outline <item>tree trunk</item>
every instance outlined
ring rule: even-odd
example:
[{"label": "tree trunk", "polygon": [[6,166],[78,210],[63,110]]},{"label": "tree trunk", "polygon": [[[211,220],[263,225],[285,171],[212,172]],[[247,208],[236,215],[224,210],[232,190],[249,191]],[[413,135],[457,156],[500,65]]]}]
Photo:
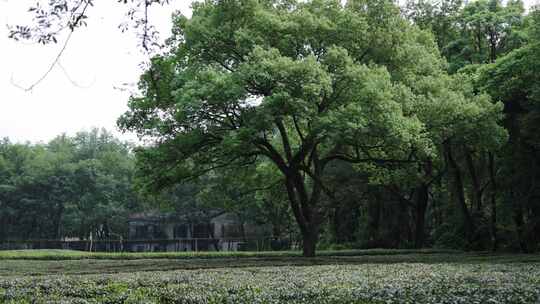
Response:
[{"label": "tree trunk", "polygon": [[429,196],[428,195],[428,186],[423,182],[416,190],[416,204],[415,209],[416,213],[415,234],[415,248],[419,249],[423,247],[425,242],[425,215],[427,208]]},{"label": "tree trunk", "polygon": [[53,224],[54,226],[54,238],[59,241],[62,237],[62,218],[64,210],[64,208],[63,203],[58,203],[54,216]]},{"label": "tree trunk", "polygon": [[368,224],[368,246],[373,248],[376,247],[380,247],[381,245],[379,233],[381,213],[382,200],[378,189],[376,189],[374,193],[373,198],[368,201],[367,207],[368,219],[367,218]]},{"label": "tree trunk", "polygon": [[303,252],[303,256],[306,257],[315,257],[316,250],[316,246],[318,241],[318,236],[319,232],[317,228],[316,227],[312,227],[307,231],[303,234],[303,247],[302,245]]},{"label": "tree trunk", "polygon": [[8,217],[6,216],[0,216],[0,240],[4,240],[7,239],[9,226],[8,225]]},{"label": "tree trunk", "polygon": [[[514,221],[516,225],[516,231],[519,244],[521,252],[523,253],[527,253],[529,252],[528,248],[527,243],[524,236],[525,224],[525,222],[523,216],[523,209],[521,205],[521,202],[514,200]],[[513,197],[513,194],[511,194],[511,197]]]},{"label": "tree trunk", "polygon": [[293,173],[287,175],[286,186],[289,199],[293,213],[298,224],[303,238],[303,255],[306,257],[314,257],[318,240],[319,234],[320,218],[313,209],[314,202],[309,200],[305,192],[304,183],[300,175]]},{"label": "tree trunk", "polygon": [[[510,148],[510,159],[512,163],[516,163],[522,155],[520,155],[520,147],[522,144],[520,123],[519,122],[519,116],[524,110],[521,106],[520,102],[516,100],[513,100],[505,103],[504,113],[506,114],[505,125],[509,134],[508,144]],[[517,190],[515,184],[513,183],[519,181],[519,174],[514,166],[510,166],[510,182],[506,183],[505,188],[509,195],[508,204],[513,208],[513,217],[516,228],[516,232],[520,249],[524,253],[528,253],[528,248],[524,238],[525,222],[522,198],[517,195]]]},{"label": "tree trunk", "polygon": [[454,158],[451,145],[447,142],[446,147],[447,160],[450,169],[449,172],[452,178],[452,193],[456,201],[457,199],[458,206],[460,209],[463,221],[465,232],[465,236],[468,242],[471,243],[473,239],[474,229],[472,218],[468,209],[465,197],[464,190],[463,180],[461,171],[457,163]]},{"label": "tree trunk", "polygon": [[493,153],[489,152],[489,166],[490,182],[491,188],[490,199],[491,211],[490,224],[490,228],[492,243],[492,251],[497,251],[498,247],[497,228],[497,218],[496,201],[497,187],[495,175],[494,162],[494,157]]},{"label": "tree trunk", "polygon": [[538,202],[538,198],[531,198],[531,201],[529,201],[530,211],[531,216],[529,221],[532,222],[532,226],[530,230],[530,234],[529,238],[530,240],[529,244],[529,248],[531,252],[538,252],[540,248],[539,249],[540,243],[540,202]]},{"label": "tree trunk", "polygon": [[413,234],[411,230],[411,217],[409,211],[409,205],[400,201],[399,206],[399,216],[397,229],[397,240],[399,248],[403,248],[404,242],[406,246],[413,241]]},{"label": "tree trunk", "polygon": [[465,151],[465,158],[472,184],[471,191],[471,196],[473,200],[473,206],[476,207],[476,212],[480,214],[482,210],[482,189],[476,168],[470,151]]}]

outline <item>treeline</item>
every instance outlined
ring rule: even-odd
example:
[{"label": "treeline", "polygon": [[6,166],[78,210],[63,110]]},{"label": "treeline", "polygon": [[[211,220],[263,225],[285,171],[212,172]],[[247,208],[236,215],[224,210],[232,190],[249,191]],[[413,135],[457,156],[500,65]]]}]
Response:
[{"label": "treeline", "polygon": [[[403,15],[415,25],[433,34],[440,52],[446,59],[448,73],[465,82],[475,92],[486,92],[494,102],[501,102],[503,117],[499,122],[506,134],[493,137],[494,129],[484,129],[479,119],[471,121],[478,136],[467,135],[463,138],[453,136],[445,139],[438,157],[414,166],[418,172],[409,176],[423,176],[415,186],[399,183],[380,184],[364,190],[357,187],[355,197],[366,197],[360,207],[353,204],[341,204],[334,212],[329,223],[329,242],[359,242],[367,246],[384,247],[420,247],[427,246],[450,247],[477,250],[505,250],[531,252],[540,250],[540,137],[538,132],[540,124],[540,15],[533,6],[527,15],[522,1],[481,0],[466,2],[458,0],[428,1],[412,0],[401,9]],[[497,142],[487,143],[494,138]]]},{"label": "treeline", "polygon": [[216,211],[225,211],[235,213],[243,223],[272,224],[275,237],[296,237],[294,226],[282,194],[275,189],[256,195],[256,191],[238,189],[229,181],[220,176],[207,176],[196,181],[175,185],[157,193],[149,193],[137,182],[135,157],[132,144],[122,141],[104,129],[94,129],[88,132],[78,132],[75,136],[60,135],[45,144],[13,143],[7,138],[0,141],[0,241],[43,240],[59,240],[72,238],[102,240],[128,239],[128,219],[131,214],[139,212],[161,212],[189,220],[195,223],[209,221]]},{"label": "treeline", "polygon": [[12,143],[7,139],[0,141],[0,240],[30,240],[41,239],[56,240],[66,237],[114,239],[126,234],[128,214],[140,209],[140,201],[133,184],[134,168],[134,157],[131,151],[131,146],[117,139],[105,130],[95,129],[89,132],[80,132],[73,136],[61,135],[45,144],[26,144]]},{"label": "treeline", "polygon": [[443,184],[449,192],[448,202],[438,200],[441,189],[434,193],[431,206],[450,207],[460,215],[460,222],[441,221],[436,207],[432,209],[433,234],[439,242],[451,240],[453,235],[464,236],[457,240],[463,242],[462,246],[477,249],[494,249],[505,248],[525,252],[539,251],[540,245],[540,139],[537,132],[540,125],[540,72],[540,14],[534,6],[530,8],[530,13],[526,14],[523,1],[513,0],[504,2],[496,0],[483,0],[467,2],[456,0],[446,0],[437,2],[413,0],[409,2],[404,12],[411,21],[423,29],[430,30],[434,35],[441,53],[448,62],[448,72],[455,75],[464,74],[471,76],[471,85],[475,91],[488,93],[494,102],[502,102],[504,118],[500,122],[507,134],[500,146],[483,149],[472,143],[459,143],[454,147],[445,147]]}]

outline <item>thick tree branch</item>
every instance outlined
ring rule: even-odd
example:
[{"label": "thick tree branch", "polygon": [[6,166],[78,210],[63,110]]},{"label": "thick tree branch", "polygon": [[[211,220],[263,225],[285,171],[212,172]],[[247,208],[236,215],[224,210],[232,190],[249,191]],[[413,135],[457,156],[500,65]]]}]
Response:
[{"label": "thick tree branch", "polygon": [[275,118],[275,123],[277,127],[281,137],[284,150],[287,159],[290,164],[292,160],[292,152],[290,143],[288,135],[282,120],[280,119],[282,118]]}]

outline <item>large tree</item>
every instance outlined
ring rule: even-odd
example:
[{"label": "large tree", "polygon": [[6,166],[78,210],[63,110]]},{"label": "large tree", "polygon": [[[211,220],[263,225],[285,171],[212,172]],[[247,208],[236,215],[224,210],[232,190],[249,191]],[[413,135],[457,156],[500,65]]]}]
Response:
[{"label": "large tree", "polygon": [[175,17],[174,35],[169,40],[171,51],[164,55],[153,58],[151,67],[141,77],[140,96],[134,96],[129,103],[130,110],[118,121],[122,129],[134,131],[149,140],[149,144],[138,151],[139,166],[148,186],[158,189],[221,168],[251,166],[261,159],[269,160],[282,175],[290,205],[303,237],[304,255],[313,257],[321,225],[329,210],[328,199],[332,199],[332,191],[326,187],[327,166],[334,161],[368,164],[390,168],[413,162],[415,158],[435,153],[424,124],[417,116],[418,107],[430,104],[430,100],[453,107],[464,97],[458,93],[449,93],[450,88],[444,85],[444,66],[431,35],[412,26],[400,16],[399,9],[390,1],[358,0],[342,5],[340,1],[252,1],[209,1],[194,4],[192,19],[179,15]]},{"label": "large tree", "polygon": [[487,91],[495,98],[503,102],[505,115],[504,125],[509,132],[509,139],[501,155],[504,161],[499,165],[505,177],[501,181],[504,191],[503,200],[510,210],[515,227],[520,249],[524,252],[537,251],[540,247],[540,174],[540,139],[538,135],[538,127],[540,123],[540,76],[538,72],[540,68],[540,11],[534,11],[527,17],[527,43],[523,46],[498,59],[492,64],[484,66],[480,70],[478,81],[478,86]]}]

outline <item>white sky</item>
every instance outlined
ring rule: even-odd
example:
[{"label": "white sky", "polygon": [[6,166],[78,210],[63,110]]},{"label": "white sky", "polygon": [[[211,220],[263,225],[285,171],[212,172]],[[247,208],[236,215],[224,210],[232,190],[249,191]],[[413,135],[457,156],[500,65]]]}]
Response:
[{"label": "white sky", "polygon": [[[34,4],[36,0],[0,0],[0,138],[7,137],[16,142],[45,142],[62,133],[73,134],[81,130],[87,130],[93,127],[102,127],[120,134],[116,127],[116,119],[127,110],[127,103],[129,92],[116,89],[126,83],[136,83],[141,72],[139,65],[146,57],[137,47],[139,42],[133,33],[121,33],[117,27],[124,18],[125,8],[114,0],[96,1],[95,5],[89,12],[88,27],[79,29],[74,34],[60,61],[70,78],[57,66],[47,78],[30,92],[17,88],[13,83],[27,87],[41,77],[53,61],[62,45],[62,40],[57,44],[46,46],[14,41],[8,38],[7,24],[22,24],[30,16],[25,9]],[[171,1],[175,3],[163,8],[157,6],[151,10],[151,20],[161,33],[161,38],[167,38],[170,32],[171,14],[175,9],[179,9],[185,14],[189,13],[190,1]],[[135,139],[135,135],[121,135],[125,139]],[[78,86],[74,85],[72,79]]]},{"label": "white sky", "polygon": [[[125,7],[112,0],[104,1],[96,1],[96,6],[89,11],[89,27],[77,30],[61,60],[61,64],[65,69],[69,79],[60,68],[56,67],[43,82],[30,92],[26,92],[16,87],[13,83],[26,87],[42,76],[55,57],[62,43],[46,46],[17,42],[7,38],[9,32],[4,24],[20,24],[29,19],[26,10],[36,0],[0,0],[0,138],[7,137],[16,142],[45,142],[62,133],[73,134],[81,130],[87,130],[93,127],[104,127],[109,130],[118,132],[116,126],[116,119],[127,110],[127,102],[130,92],[114,89],[125,83],[136,83],[141,72],[138,66],[146,58],[137,48],[138,42],[133,34],[123,34],[116,28],[124,18]],[[185,14],[189,14],[190,0],[176,0],[169,6],[164,8],[154,7],[151,12],[151,19],[161,33],[162,38],[167,38],[170,30],[170,14],[175,9],[179,9]],[[120,137],[134,141],[135,136],[127,134]],[[538,0],[524,0],[528,7]],[[75,81],[79,86],[74,85],[71,80]]]}]

